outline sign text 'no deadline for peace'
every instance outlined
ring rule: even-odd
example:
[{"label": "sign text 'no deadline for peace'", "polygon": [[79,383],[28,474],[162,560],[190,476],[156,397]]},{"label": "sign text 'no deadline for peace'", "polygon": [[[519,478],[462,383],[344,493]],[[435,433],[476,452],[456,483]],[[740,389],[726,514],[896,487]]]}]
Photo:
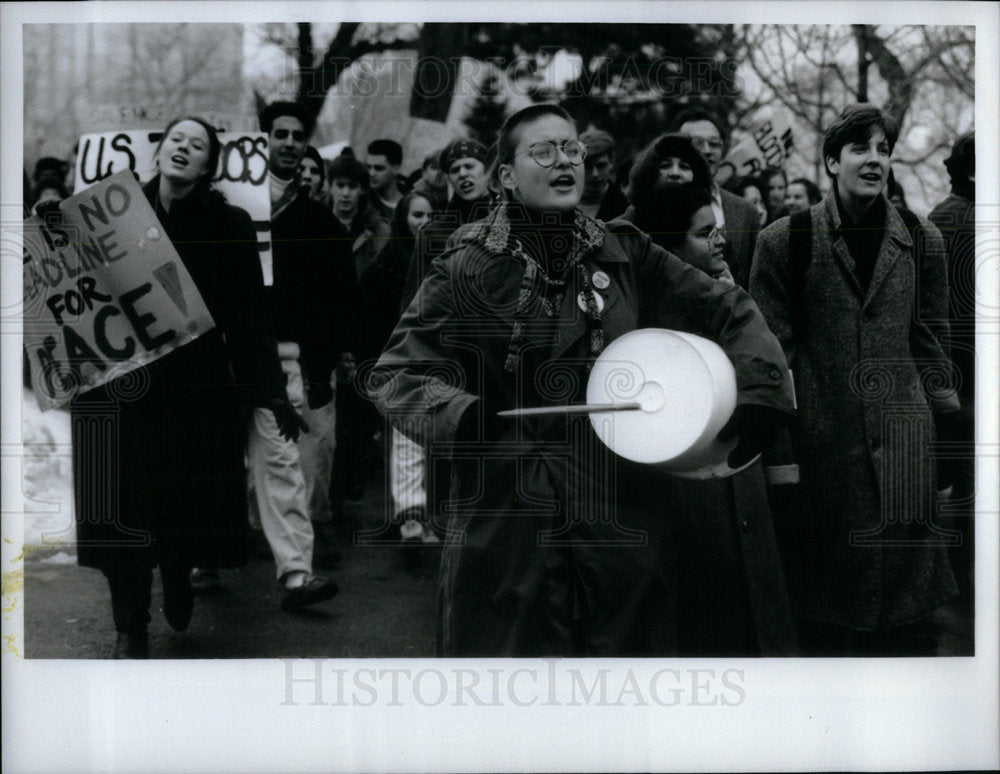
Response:
[{"label": "sign text 'no deadline for peace'", "polygon": [[40,404],[44,409],[64,404],[80,391],[96,387],[158,358],[215,327],[202,298],[131,172],[123,171],[60,203],[61,218],[48,223],[34,217],[26,220],[23,261],[24,295],[24,342]]}]

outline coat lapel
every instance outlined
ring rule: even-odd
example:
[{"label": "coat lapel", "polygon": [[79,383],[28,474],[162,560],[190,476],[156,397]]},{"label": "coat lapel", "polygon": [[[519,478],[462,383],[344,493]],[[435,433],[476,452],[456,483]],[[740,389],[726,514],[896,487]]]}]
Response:
[{"label": "coat lapel", "polygon": [[[466,245],[472,257],[465,265],[461,285],[457,290],[461,296],[458,301],[469,317],[479,317],[488,311],[500,319],[508,329],[512,330],[515,322],[521,283],[524,275],[524,268],[518,259],[506,252],[493,253],[484,249],[481,244]],[[531,324],[532,320],[542,320],[541,299],[536,296],[532,299],[524,329],[526,336],[530,341],[541,326]]]},{"label": "coat lapel", "polygon": [[870,304],[876,296],[904,250],[912,246],[912,240],[901,217],[893,206],[886,204],[886,214],[885,231],[864,303],[864,307]]},{"label": "coat lapel", "polygon": [[[842,234],[841,230],[842,224],[836,202],[836,194],[832,192],[824,199],[824,223],[830,238],[831,250],[844,275],[848,285],[859,301],[863,303],[864,295],[854,269],[854,263]],[[814,235],[813,242],[822,241],[817,239],[818,235]]]},{"label": "coat lapel", "polygon": [[[582,258],[592,279],[595,272],[602,271],[608,275],[610,282],[607,288],[601,289],[594,287],[594,291],[602,297],[604,306],[601,316],[602,321],[607,320],[610,313],[622,297],[622,292],[617,280],[620,271],[615,266],[628,261],[618,242],[610,232],[605,237],[602,247]],[[558,359],[588,332],[588,322],[586,313],[579,305],[578,298],[581,291],[578,272],[573,271],[568,279],[566,294],[563,304],[556,336],[551,351],[551,359]]]}]

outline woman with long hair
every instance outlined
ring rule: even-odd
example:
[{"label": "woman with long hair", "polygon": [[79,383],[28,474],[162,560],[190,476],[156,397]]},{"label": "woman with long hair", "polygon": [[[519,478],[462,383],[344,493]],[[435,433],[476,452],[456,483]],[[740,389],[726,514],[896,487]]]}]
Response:
[{"label": "woman with long hair", "polygon": [[687,136],[676,134],[664,134],[653,140],[639,154],[630,171],[628,193],[631,204],[622,217],[634,223],[655,238],[656,225],[662,214],[660,205],[656,199],[656,194],[672,186],[690,183],[699,189],[710,190],[712,181],[708,164],[704,157],[694,146]]},{"label": "woman with long hair", "polygon": [[484,219],[465,227],[459,244],[436,259],[389,341],[368,383],[370,395],[395,428],[452,460],[451,491],[439,583],[439,652],[448,656],[661,655],[675,651],[671,582],[660,561],[670,536],[663,507],[670,483],[662,473],[613,455],[596,436],[586,415],[499,417],[502,410],[584,403],[589,370],[608,342],[640,327],[660,327],[691,331],[717,340],[733,360],[741,387],[735,422],[741,429],[736,458],[753,457],[769,420],[792,409],[786,366],[755,305],[741,289],[715,281],[655,245],[628,221],[597,222],[579,211],[586,150],[568,113],[556,106],[542,104],[523,109],[506,120],[497,143],[495,179],[505,199]]},{"label": "woman with long hair", "polygon": [[78,396],[71,404],[78,554],[80,565],[101,569],[109,583],[117,638],[115,658],[148,658],[152,568],[159,565],[163,588],[163,609],[167,622],[178,632],[187,629],[194,609],[189,574],[192,567],[236,567],[246,563],[247,512],[244,455],[247,405],[269,406],[284,433],[295,437],[305,424],[286,400],[269,317],[263,301],[263,284],[253,224],[247,212],[231,206],[211,186],[221,149],[214,128],[199,117],[184,116],[169,122],[155,151],[156,175],[143,190],[217,325],[191,342],[142,367]]}]

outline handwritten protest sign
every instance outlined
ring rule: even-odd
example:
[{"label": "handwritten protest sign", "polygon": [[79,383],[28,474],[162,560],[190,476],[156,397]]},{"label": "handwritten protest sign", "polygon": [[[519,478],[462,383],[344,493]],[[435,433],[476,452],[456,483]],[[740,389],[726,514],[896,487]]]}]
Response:
[{"label": "handwritten protest sign", "polygon": [[[214,186],[225,195],[229,203],[247,211],[253,220],[258,236],[258,245],[265,285],[272,285],[273,279],[270,239],[270,199],[267,177],[268,152],[267,135],[259,132],[222,132],[218,134],[222,147],[218,168],[213,181]],[[82,135],[77,157],[74,193],[77,193],[119,171],[128,169],[136,173],[143,184],[156,175],[154,160],[155,149],[163,134],[161,130],[125,130],[121,131]]]},{"label": "handwritten protest sign", "polygon": [[23,262],[24,340],[36,395],[43,410],[68,403],[75,395],[133,371],[187,343],[214,327],[214,322],[198,290],[131,172],[123,171],[60,203],[61,219],[45,222],[34,216],[25,221]]},{"label": "handwritten protest sign", "polygon": [[793,138],[792,129],[787,116],[783,111],[772,109],[768,107],[758,112],[752,120],[750,134],[732,147],[721,163],[716,178],[717,182],[723,183],[731,177],[743,177],[760,175],[766,168],[784,168],[793,146]]}]

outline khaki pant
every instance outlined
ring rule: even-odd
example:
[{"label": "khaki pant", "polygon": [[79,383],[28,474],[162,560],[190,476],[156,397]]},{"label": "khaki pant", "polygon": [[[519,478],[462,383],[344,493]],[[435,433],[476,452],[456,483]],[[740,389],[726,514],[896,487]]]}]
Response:
[{"label": "khaki pant", "polygon": [[249,464],[248,481],[251,526],[262,528],[275,559],[278,579],[295,570],[311,574],[314,535],[311,519],[328,522],[332,517],[329,499],[330,480],[335,442],[335,402],[311,411],[306,404],[301,370],[298,361],[298,345],[282,342],[278,348],[282,368],[286,375],[286,388],[289,401],[303,416],[310,428],[310,432],[301,434],[297,444],[284,439],[279,432],[272,411],[255,407],[249,428],[248,451]]}]

